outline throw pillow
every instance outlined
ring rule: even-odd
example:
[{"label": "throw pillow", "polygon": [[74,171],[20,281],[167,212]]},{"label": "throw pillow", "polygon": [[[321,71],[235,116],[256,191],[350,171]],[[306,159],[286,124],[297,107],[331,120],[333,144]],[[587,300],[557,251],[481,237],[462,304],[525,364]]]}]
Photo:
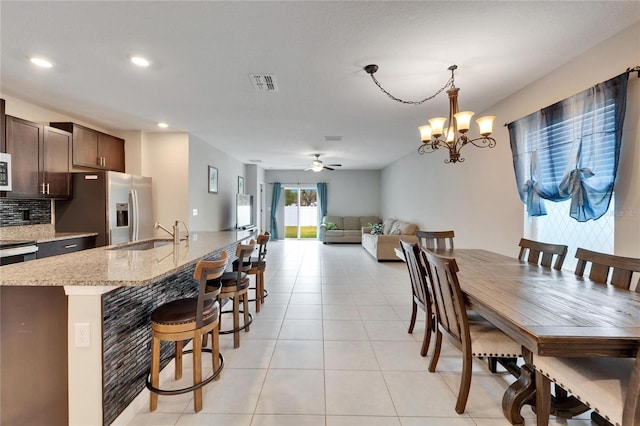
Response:
[{"label": "throw pillow", "polygon": [[401,230],[402,222],[400,221],[396,221],[391,228],[389,235],[399,235],[401,234]]},{"label": "throw pillow", "polygon": [[336,224],[334,223],[329,222],[325,223],[326,227],[327,230],[336,230],[338,229]]},{"label": "throw pillow", "polygon": [[372,228],[370,233],[373,235],[382,235],[383,227],[383,225],[381,224],[374,224],[370,227]]}]

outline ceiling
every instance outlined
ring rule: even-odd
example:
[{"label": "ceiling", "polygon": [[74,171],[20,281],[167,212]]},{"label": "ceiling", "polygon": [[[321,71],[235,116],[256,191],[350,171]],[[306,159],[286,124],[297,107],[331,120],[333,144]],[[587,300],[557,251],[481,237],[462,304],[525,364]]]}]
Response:
[{"label": "ceiling", "polygon": [[[111,130],[172,131],[187,132],[247,164],[257,159],[265,169],[304,169],[318,152],[325,163],[341,163],[344,169],[380,169],[416,149],[419,142],[417,129],[428,117],[448,115],[446,93],[418,107],[394,102],[379,91],[362,68],[371,62],[380,65],[376,76],[387,90],[404,99],[419,100],[432,94],[447,82],[449,65],[457,64],[456,80],[461,108],[480,112],[545,75],[585,51],[640,20],[640,1],[426,1],[414,2],[392,1],[258,1],[254,2],[114,1],[30,2],[32,1],[0,1],[0,88],[1,92]],[[249,75],[261,73],[274,75],[279,91],[267,93],[254,92]],[[51,69],[36,68],[27,60],[34,55],[45,56],[55,64]],[[146,69],[137,68],[128,60],[131,55],[144,55],[153,63]],[[171,124],[169,129],[161,130],[155,124],[161,120]]]}]

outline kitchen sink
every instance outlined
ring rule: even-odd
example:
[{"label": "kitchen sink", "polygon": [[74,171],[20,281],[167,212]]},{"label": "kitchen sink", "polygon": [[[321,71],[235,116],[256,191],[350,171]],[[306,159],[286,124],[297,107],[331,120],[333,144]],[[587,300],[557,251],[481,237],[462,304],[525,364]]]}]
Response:
[{"label": "kitchen sink", "polygon": [[153,240],[151,241],[147,241],[136,243],[134,243],[118,247],[113,248],[110,250],[125,250],[129,251],[140,250],[147,250],[168,245],[174,242],[170,240]]}]

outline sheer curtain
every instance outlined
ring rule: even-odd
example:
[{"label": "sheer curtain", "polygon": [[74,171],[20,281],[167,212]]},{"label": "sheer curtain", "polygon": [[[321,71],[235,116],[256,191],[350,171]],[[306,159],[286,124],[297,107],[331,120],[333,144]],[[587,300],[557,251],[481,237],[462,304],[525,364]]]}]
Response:
[{"label": "sheer curtain", "polygon": [[517,188],[521,199],[526,205],[529,216],[541,216],[547,214],[543,200],[556,201],[571,199],[570,216],[580,222],[599,219],[607,210],[611,199],[617,171],[625,112],[628,72],[620,75],[523,118],[508,124]]},{"label": "sheer curtain", "polygon": [[274,182],[273,185],[272,201],[271,206],[271,214],[270,221],[271,239],[279,239],[278,234],[277,214],[279,201],[281,193],[282,187],[281,182]]}]

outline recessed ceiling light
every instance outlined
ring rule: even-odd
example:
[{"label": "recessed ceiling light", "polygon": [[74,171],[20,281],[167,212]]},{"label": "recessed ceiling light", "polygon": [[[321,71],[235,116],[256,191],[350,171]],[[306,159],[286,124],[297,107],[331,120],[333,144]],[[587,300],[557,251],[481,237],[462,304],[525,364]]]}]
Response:
[{"label": "recessed ceiling light", "polygon": [[31,57],[33,58],[30,58],[31,63],[40,67],[46,68],[50,68],[54,65],[51,62],[43,58],[35,57]]},{"label": "recessed ceiling light", "polygon": [[158,127],[164,128],[168,128],[169,127],[168,123],[163,122],[159,122],[158,124],[157,122]]},{"label": "recessed ceiling light", "polygon": [[138,56],[134,56],[130,58],[131,62],[138,66],[143,67],[148,67],[150,64],[150,62],[145,58]]}]

